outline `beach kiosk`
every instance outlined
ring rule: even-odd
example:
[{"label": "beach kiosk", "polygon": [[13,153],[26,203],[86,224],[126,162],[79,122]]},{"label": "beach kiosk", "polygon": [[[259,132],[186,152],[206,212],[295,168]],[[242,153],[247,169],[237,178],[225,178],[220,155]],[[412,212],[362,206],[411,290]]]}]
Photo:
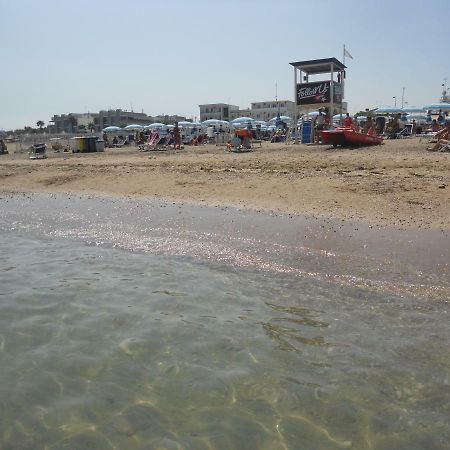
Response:
[{"label": "beach kiosk", "polygon": [[[295,114],[295,118],[294,122],[296,125],[299,115],[299,111],[310,112],[319,108],[327,108],[331,117],[338,113],[342,113],[343,83],[346,66],[341,62],[335,58],[320,59],[292,62],[290,64],[294,69]],[[313,129],[311,121],[305,121],[302,130],[302,143],[307,143],[312,142],[313,136]],[[311,76],[324,75],[325,80],[310,79]]]}]

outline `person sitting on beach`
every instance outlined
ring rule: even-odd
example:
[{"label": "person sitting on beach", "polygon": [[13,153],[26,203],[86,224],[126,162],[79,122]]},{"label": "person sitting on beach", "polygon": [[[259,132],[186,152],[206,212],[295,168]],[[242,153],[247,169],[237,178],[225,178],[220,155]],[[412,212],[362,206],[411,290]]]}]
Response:
[{"label": "person sitting on beach", "polygon": [[431,125],[431,131],[434,132],[438,132],[440,128],[440,127],[436,119],[433,119]]},{"label": "person sitting on beach", "polygon": [[446,149],[448,149],[450,145],[450,122],[447,122],[444,128],[440,130],[440,131],[436,133],[435,137],[437,140],[436,144],[432,147],[427,148],[428,151],[441,151],[445,148]]},{"label": "person sitting on beach", "polygon": [[371,116],[367,117],[367,120],[364,126],[363,132],[367,134],[373,134],[374,132],[374,122]]},{"label": "person sitting on beach", "polygon": [[117,136],[114,136],[113,141],[112,139],[112,144],[113,146],[118,144],[118,140]]}]

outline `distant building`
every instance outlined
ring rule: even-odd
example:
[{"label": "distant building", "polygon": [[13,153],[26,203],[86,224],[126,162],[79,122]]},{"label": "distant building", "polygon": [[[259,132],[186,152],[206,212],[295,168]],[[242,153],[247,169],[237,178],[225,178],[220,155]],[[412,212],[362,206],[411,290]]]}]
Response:
[{"label": "distant building", "polygon": [[109,126],[117,126],[122,128],[128,125],[135,124],[142,125],[144,126],[149,124],[153,121],[151,117],[144,113],[140,113],[119,109],[113,110],[101,110],[97,115],[94,121],[96,131],[100,131],[105,128]]},{"label": "distant building", "polygon": [[[200,109],[200,120],[215,119],[230,121],[239,117],[250,117],[256,120],[266,121],[266,122],[280,114],[282,116],[294,117],[295,113],[295,102],[288,100],[252,102],[250,108],[241,109],[237,106],[219,103],[215,104],[207,104],[199,105]],[[299,116],[313,110],[299,107],[297,113]],[[347,112],[347,104],[343,101],[343,112]]]},{"label": "distant building", "polygon": [[70,114],[55,115],[51,118],[49,127],[48,128],[51,133],[75,133],[82,130],[89,130],[90,126],[95,125],[95,121],[97,117],[97,114],[85,113],[68,113]]},{"label": "distant building", "polygon": [[226,104],[222,103],[218,103],[214,104],[207,104],[199,105],[200,111],[200,121],[204,121],[209,119],[224,120],[229,121],[233,115],[235,111],[239,111],[239,107],[235,105]]},{"label": "distant building", "polygon": [[152,119],[150,123],[159,123],[170,124],[174,124],[175,122],[186,121],[186,117],[177,115],[170,115],[160,114],[160,115],[152,117],[151,119]]},{"label": "distant building", "polygon": [[75,133],[85,131],[91,131],[99,132],[109,126],[117,126],[122,128],[131,124],[136,124],[145,126],[155,122],[160,122],[170,124],[179,121],[187,120],[184,116],[174,115],[159,115],[155,117],[149,116],[141,111],[141,113],[119,109],[113,110],[102,110],[97,113],[72,113],[53,116],[48,127],[49,132],[54,134],[69,133]]},{"label": "distant building", "polygon": [[278,112],[282,116],[286,116],[293,117],[295,113],[295,104],[293,101],[285,100],[280,100],[278,101],[273,101],[255,102],[251,103],[251,111],[249,115],[253,118],[257,120],[268,121],[273,118],[277,116]]}]

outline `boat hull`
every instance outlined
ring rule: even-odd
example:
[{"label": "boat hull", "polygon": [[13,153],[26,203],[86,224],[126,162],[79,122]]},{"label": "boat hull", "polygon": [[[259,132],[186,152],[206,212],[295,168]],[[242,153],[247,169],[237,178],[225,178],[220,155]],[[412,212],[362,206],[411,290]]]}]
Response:
[{"label": "boat hull", "polygon": [[322,142],[328,144],[332,145],[335,147],[339,145],[344,146],[364,146],[379,145],[383,142],[383,138],[354,131],[353,129],[349,128],[339,128],[332,130],[327,130],[321,131]]}]

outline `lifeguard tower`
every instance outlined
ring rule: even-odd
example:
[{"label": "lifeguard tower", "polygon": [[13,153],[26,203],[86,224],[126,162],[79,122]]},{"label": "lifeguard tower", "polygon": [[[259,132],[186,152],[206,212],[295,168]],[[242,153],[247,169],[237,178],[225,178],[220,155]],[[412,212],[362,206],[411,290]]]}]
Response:
[{"label": "lifeguard tower", "polygon": [[[294,121],[296,125],[300,112],[305,114],[320,108],[327,108],[331,117],[337,114],[342,114],[343,84],[346,66],[341,62],[335,58],[320,59],[292,62],[289,64],[294,67],[295,116]],[[327,74],[327,79],[320,81],[310,81],[310,76],[318,75]]]}]

